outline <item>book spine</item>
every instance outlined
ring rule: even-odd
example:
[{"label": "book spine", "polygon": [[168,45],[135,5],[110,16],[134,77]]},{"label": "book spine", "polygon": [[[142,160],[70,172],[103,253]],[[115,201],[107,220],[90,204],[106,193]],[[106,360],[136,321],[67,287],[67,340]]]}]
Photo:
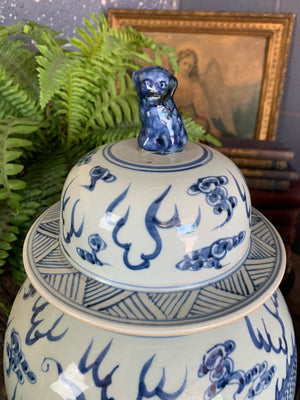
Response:
[{"label": "book spine", "polygon": [[269,149],[252,149],[232,148],[221,147],[217,149],[223,154],[229,157],[239,157],[257,159],[281,160],[291,161],[294,157],[294,152],[292,151],[279,150]]},{"label": "book spine", "polygon": [[283,170],[276,170],[260,169],[240,168],[240,170],[247,179],[247,177],[252,178],[250,177],[257,178],[274,179],[281,180],[296,180],[299,178],[299,174],[295,171]]},{"label": "book spine", "polygon": [[272,170],[270,169],[283,170],[287,167],[287,161],[281,160],[256,159],[247,158],[231,157],[229,158],[240,168],[246,168],[267,169]]},{"label": "book spine", "polygon": [[290,186],[290,181],[286,180],[267,179],[253,178],[245,178],[249,189],[273,190],[276,191],[288,191]]}]

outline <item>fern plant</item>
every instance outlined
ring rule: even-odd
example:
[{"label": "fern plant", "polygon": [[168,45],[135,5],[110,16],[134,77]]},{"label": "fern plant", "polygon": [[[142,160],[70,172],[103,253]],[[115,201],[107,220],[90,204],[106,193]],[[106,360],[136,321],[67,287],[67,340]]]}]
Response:
[{"label": "fern plant", "polygon": [[[96,146],[104,143],[138,135],[140,128],[138,100],[131,78],[132,71],[148,64],[161,65],[161,57],[168,57],[174,70],[178,70],[174,50],[129,27],[115,29],[108,26],[105,16],[101,14],[91,14],[89,19],[84,19],[85,29],[77,29],[78,37],[71,38],[67,41],[58,36],[59,32],[29,20],[22,24],[0,27],[0,267],[7,266],[17,283],[21,284],[25,277],[22,262],[22,247],[25,236],[33,221],[47,208],[59,199],[65,177],[70,168],[79,157]],[[213,137],[205,132],[191,120],[185,119],[188,133],[195,139],[214,141]]]}]

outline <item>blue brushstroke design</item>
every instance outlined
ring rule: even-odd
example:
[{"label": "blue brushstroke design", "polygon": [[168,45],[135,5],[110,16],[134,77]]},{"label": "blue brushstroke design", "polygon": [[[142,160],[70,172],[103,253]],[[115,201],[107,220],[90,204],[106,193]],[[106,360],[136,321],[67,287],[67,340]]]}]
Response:
[{"label": "blue brushstroke design", "polygon": [[234,209],[237,204],[237,198],[234,196],[228,196],[228,191],[224,186],[228,184],[228,178],[223,175],[221,176],[210,176],[199,178],[196,183],[193,184],[187,189],[187,193],[191,196],[197,195],[201,193],[205,195],[206,201],[209,206],[213,207],[213,212],[217,215],[221,214],[226,211],[227,217],[224,222],[213,229],[219,228],[225,225],[232,218]]},{"label": "blue brushstroke design", "polygon": [[274,365],[269,368],[266,360],[261,363],[257,363],[254,367],[247,371],[239,370],[241,369],[235,370],[234,361],[230,356],[236,348],[236,343],[232,340],[226,340],[225,342],[216,344],[207,351],[203,357],[202,362],[199,368],[198,373],[199,379],[207,375],[208,375],[211,384],[207,389],[204,394],[203,400],[212,400],[219,394],[225,390],[228,385],[234,385],[237,387],[233,395],[233,400],[235,400],[237,395],[243,392],[245,388],[250,386],[244,399],[253,399],[264,391],[270,384],[276,372],[276,366]]},{"label": "blue brushstroke design", "polygon": [[[75,229],[75,220],[76,208],[78,204],[80,201],[80,199],[77,199],[73,205],[71,213],[70,228],[66,235],[63,233],[62,235],[65,242],[66,243],[70,243],[71,239],[73,235],[77,238],[81,236],[83,231],[84,225],[84,216],[78,230]],[[66,206],[70,200],[71,196],[66,197],[68,189],[77,177],[76,177],[72,179],[72,180],[68,185],[65,190],[62,197],[62,204],[61,213],[62,223],[64,227],[65,225],[65,220],[64,215],[66,207]]]},{"label": "blue brushstroke design", "polygon": [[236,247],[244,241],[246,235],[245,231],[241,231],[238,235],[232,236],[234,237],[221,238],[215,241],[209,246],[187,253],[181,261],[176,264],[176,268],[184,271],[188,270],[193,271],[198,271],[204,268],[214,268],[218,269],[222,268],[221,260],[226,257],[229,251]]},{"label": "blue brushstroke design", "polygon": [[175,206],[175,211],[172,217],[166,221],[162,221],[157,218],[157,213],[162,202],[169,192],[171,188],[170,184],[167,189],[156,199],[152,202],[147,211],[145,217],[145,223],[147,231],[155,243],[155,247],[152,253],[148,254],[141,253],[139,257],[143,260],[141,263],[133,265],[129,260],[129,255],[132,244],[131,242],[122,243],[118,237],[120,230],[126,225],[130,211],[130,205],[128,208],[124,216],[120,218],[115,224],[112,220],[112,216],[116,207],[124,200],[129,190],[129,186],[108,206],[106,213],[106,221],[114,227],[112,234],[112,238],[116,245],[124,250],[123,257],[124,264],[131,270],[141,270],[150,267],[150,261],[158,257],[162,249],[162,241],[157,228],[168,229],[181,226],[177,207]]},{"label": "blue brushstroke design", "polygon": [[185,376],[183,382],[176,392],[170,393],[167,392],[163,389],[166,381],[166,377],[165,368],[163,368],[162,376],[159,382],[153,390],[148,390],[146,383],[147,374],[151,367],[155,356],[154,354],[144,365],[141,371],[139,379],[138,394],[136,400],[148,399],[153,398],[158,398],[162,400],[174,400],[178,398],[184,391],[186,387],[187,381],[187,370],[186,368]]},{"label": "blue brushstroke design", "polygon": [[282,381],[280,386],[279,383],[279,379],[277,379],[275,393],[275,400],[293,400],[295,396],[297,376],[297,348],[295,343],[294,338],[292,338],[293,350],[289,361],[286,357],[286,377]]},{"label": "blue brushstroke design", "polygon": [[89,173],[90,177],[90,184],[88,185],[83,185],[81,186],[87,189],[87,190],[92,191],[95,189],[96,183],[100,180],[101,180],[106,183],[111,183],[116,181],[117,179],[115,175],[111,174],[109,170],[98,165],[92,168]]},{"label": "blue brushstroke design", "polygon": [[[238,190],[241,198],[245,205],[246,214],[249,221],[249,225],[251,228],[251,206],[252,205],[248,204],[246,192],[245,187],[241,188],[236,178],[233,173],[229,170],[227,171],[230,173],[234,180]],[[244,183],[246,187],[248,187],[247,186],[244,179]]]},{"label": "blue brushstroke design", "polygon": [[249,317],[246,315],[245,319],[249,333],[253,343],[258,350],[263,349],[268,353],[272,351],[277,354],[282,353],[286,355],[288,351],[288,348],[284,323],[282,319],[279,314],[278,294],[275,292],[270,298],[275,308],[275,313],[270,309],[266,303],[263,306],[274,319],[277,320],[281,328],[281,336],[277,338],[277,343],[274,342],[274,339],[272,339],[272,333],[268,331],[264,319],[262,319],[263,324],[264,328],[264,332],[262,332],[258,329],[253,326]]},{"label": "blue brushstroke design", "polygon": [[90,247],[91,252],[90,252],[79,247],[75,248],[79,256],[84,260],[88,261],[89,263],[101,266],[108,264],[103,262],[98,258],[97,254],[101,251],[106,249],[107,245],[103,239],[102,239],[98,233],[93,233],[95,234],[91,234],[88,238],[88,243]]},{"label": "blue brushstroke design", "polygon": [[95,148],[80,158],[76,165],[79,166],[86,165],[90,163],[93,155],[98,151],[98,148]]}]

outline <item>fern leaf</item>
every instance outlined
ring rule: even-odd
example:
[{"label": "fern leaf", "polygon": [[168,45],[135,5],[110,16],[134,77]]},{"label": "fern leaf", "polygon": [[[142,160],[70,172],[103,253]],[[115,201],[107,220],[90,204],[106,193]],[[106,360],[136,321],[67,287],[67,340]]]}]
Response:
[{"label": "fern leaf", "polygon": [[[47,26],[41,25],[29,20],[28,19],[25,25],[20,22],[16,25],[12,25],[7,27],[0,27],[0,62],[2,75],[0,81],[0,87],[9,80],[9,85],[13,84],[16,85],[17,91],[23,90],[27,93],[27,97],[31,100],[33,107],[36,107],[39,94],[39,88],[36,70],[36,49],[32,46],[29,48],[25,43],[25,37],[33,39],[37,47],[45,48],[58,48],[67,41],[55,38],[59,32],[53,30]],[[7,110],[2,115],[13,114]],[[16,37],[21,38],[22,36],[23,40],[16,40]],[[28,116],[33,119],[32,112]],[[0,96],[0,106],[1,104],[1,94]],[[17,116],[21,116],[18,112]]]},{"label": "fern leaf", "polygon": [[61,35],[61,31],[57,31],[46,25],[43,25],[29,19],[25,19],[25,25],[19,23],[20,29],[21,29],[20,33],[27,37],[31,38],[36,44],[47,44],[51,41],[56,43],[57,45],[61,46],[67,43],[67,40],[59,36]]},{"label": "fern leaf", "polygon": [[[115,37],[120,39],[123,44],[123,50],[125,50],[122,56],[131,58],[134,56],[138,61],[134,67],[135,69],[139,66],[139,62],[151,64],[162,65],[162,58],[165,57],[169,60],[172,69],[177,73],[179,68],[177,60],[176,51],[173,47],[167,46],[163,43],[158,43],[151,37],[146,35],[145,33],[139,32],[130,26],[126,27],[118,28],[111,28],[109,33]],[[148,53],[145,49],[149,49]],[[122,54],[122,49],[120,49],[120,50]]]},{"label": "fern leaf", "polygon": [[64,84],[56,94],[56,98],[55,100],[58,110],[55,116],[63,116],[66,126],[66,135],[63,142],[69,148],[73,142],[78,142],[83,134],[84,127],[86,126],[91,114],[93,113],[94,103],[100,90],[99,86],[97,84],[98,77],[92,69],[87,69],[84,64],[83,65],[79,65],[71,70],[69,70]]},{"label": "fern leaf", "polygon": [[53,96],[65,83],[68,76],[68,72],[76,61],[66,54],[61,47],[52,42],[49,46],[43,45],[39,45],[37,46],[41,54],[35,58],[39,66],[37,69],[40,88],[40,104],[43,109],[50,99],[51,100]]},{"label": "fern leaf", "polygon": [[22,88],[19,84],[15,84],[13,79],[8,76],[4,70],[2,70],[0,65],[0,107],[1,105],[0,114],[0,119],[5,117],[9,115],[13,115],[19,118],[27,117],[33,119],[40,119],[41,116],[38,108],[36,100],[29,96],[28,90]]},{"label": "fern leaf", "polygon": [[[111,76],[118,72],[128,69],[136,69],[140,67],[142,62],[152,63],[153,59],[143,48],[149,48],[157,54],[162,52],[163,46],[156,45],[153,39],[149,38],[144,34],[137,31],[130,27],[126,27],[119,29],[109,28],[105,16],[101,14],[94,13],[89,15],[92,20],[84,19],[86,29],[76,29],[81,38],[69,38],[70,42],[80,51],[81,55],[98,68],[100,74],[105,71]],[[159,58],[156,55],[156,60]]]},{"label": "fern leaf", "polygon": [[56,41],[57,44],[62,45],[68,42],[64,39],[56,37],[62,32],[54,30],[46,25],[38,24],[37,22],[27,19],[26,19],[24,24],[19,21],[18,24],[14,24],[9,26],[0,26],[0,42],[4,41],[12,36],[23,36],[32,39],[34,43],[41,44],[46,44],[47,40],[50,38]]},{"label": "fern leaf", "polygon": [[2,201],[0,201],[0,251],[1,249],[0,256],[0,268],[5,264],[10,252],[12,248],[12,243],[17,240],[18,228],[11,225],[12,210],[6,208],[6,204]]},{"label": "fern leaf", "polygon": [[85,18],[83,20],[87,30],[80,28],[76,29],[77,33],[81,36],[82,39],[76,38],[69,38],[70,42],[81,51],[81,52],[86,58],[91,59],[97,54],[101,53],[103,49],[103,45],[106,37],[107,27],[108,27],[106,19],[102,15],[98,15],[95,13],[90,15],[92,20],[96,27],[92,25],[91,21]]},{"label": "fern leaf", "polygon": [[[60,199],[62,188],[69,168],[69,164],[66,155],[60,151],[54,151],[54,152],[41,155],[35,159],[28,169],[24,179],[26,183],[26,188],[20,192],[23,199],[20,203],[20,211],[16,214],[12,214],[7,224],[13,231],[15,236],[14,240],[14,244],[11,249],[5,250],[10,255],[9,260],[13,277],[18,284],[22,284],[26,276],[24,270],[22,259],[22,251],[25,238],[29,229],[38,216],[50,206]],[[2,259],[2,265],[8,259],[6,257]],[[0,241],[4,240],[0,230]],[[1,262],[1,253],[0,255],[0,264]],[[10,241],[7,241],[10,245]]]},{"label": "fern leaf", "polygon": [[12,79],[13,83],[19,85],[22,89],[27,91],[34,103],[39,91],[36,70],[35,53],[24,46],[24,42],[20,40],[16,40],[12,39],[0,43],[0,58],[1,70],[5,71],[7,77]]},{"label": "fern leaf", "polygon": [[25,188],[25,182],[18,177],[18,174],[23,170],[23,166],[20,161],[20,158],[25,148],[31,146],[32,144],[31,140],[22,138],[25,136],[36,131],[42,125],[38,122],[27,119],[16,119],[8,118],[5,120],[0,121],[0,149],[1,147],[0,156],[0,199],[6,199],[9,205],[14,208],[18,208],[19,206],[20,196],[14,192]]},{"label": "fern leaf", "polygon": [[205,131],[203,127],[199,125],[189,117],[184,116],[182,117],[189,139],[192,140],[199,142],[200,141],[205,142],[216,145],[220,145],[220,143],[218,139],[211,134]]},{"label": "fern leaf", "polygon": [[137,137],[139,133],[141,128],[141,124],[140,121],[130,121],[132,122],[125,123],[113,128],[109,128],[102,132],[101,133],[101,137],[104,143],[122,140],[124,139]]},{"label": "fern leaf", "polygon": [[139,109],[136,91],[128,74],[119,75],[117,82],[115,77],[108,79],[108,84],[109,90],[105,91],[98,95],[95,105],[94,112],[90,114],[90,116],[87,127],[85,128],[85,132],[89,131],[90,128],[94,130],[109,128],[118,127],[124,123],[127,123],[139,121]]}]

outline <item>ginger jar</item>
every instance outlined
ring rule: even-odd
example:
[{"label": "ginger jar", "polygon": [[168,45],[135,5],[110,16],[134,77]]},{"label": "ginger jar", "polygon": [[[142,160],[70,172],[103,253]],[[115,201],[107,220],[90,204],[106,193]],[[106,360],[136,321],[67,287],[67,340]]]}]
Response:
[{"label": "ginger jar", "polygon": [[60,201],[42,214],[29,231],[24,246],[24,263],[28,277],[18,293],[9,318],[5,339],[4,368],[8,400],[144,400],[211,400],[293,400],[295,395],[297,357],[294,330],[287,307],[278,287],[284,274],[286,258],[282,240],[272,224],[252,206],[248,188],[240,171],[228,158],[206,145],[188,141],[184,126],[173,99],[177,79],[162,67],[149,67],[135,72],[133,78],[139,98],[142,129],[138,138],[107,144],[88,153],[73,167],[66,179]]}]

